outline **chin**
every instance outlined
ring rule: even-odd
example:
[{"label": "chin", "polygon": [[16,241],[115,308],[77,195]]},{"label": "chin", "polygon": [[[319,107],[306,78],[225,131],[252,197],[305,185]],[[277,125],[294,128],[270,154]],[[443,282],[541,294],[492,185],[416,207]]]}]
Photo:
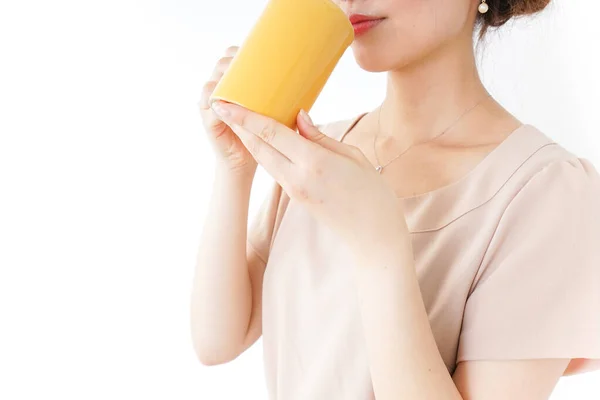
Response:
[{"label": "chin", "polygon": [[353,54],[356,61],[360,68],[369,72],[384,72],[401,68],[409,64],[410,62],[410,57],[407,57],[401,54],[394,54],[390,49],[386,49],[381,46],[368,46],[358,43],[353,43],[352,48]]}]

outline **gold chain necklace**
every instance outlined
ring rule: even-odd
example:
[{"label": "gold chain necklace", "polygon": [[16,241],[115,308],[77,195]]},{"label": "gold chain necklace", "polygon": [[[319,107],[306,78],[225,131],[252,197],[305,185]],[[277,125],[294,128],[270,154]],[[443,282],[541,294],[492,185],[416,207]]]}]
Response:
[{"label": "gold chain necklace", "polygon": [[474,105],[465,111],[457,118],[445,129],[442,132],[431,139],[418,143],[411,145],[405,150],[384,165],[381,165],[376,153],[376,140],[378,135],[380,131],[380,118],[382,106],[380,106],[378,116],[378,134],[374,135],[373,146],[373,150],[375,158],[377,162],[376,171],[381,174],[384,168],[389,165],[413,147],[419,144],[430,142],[436,139],[448,131],[465,115],[479,105],[486,99],[492,95],[488,93],[489,94],[479,101]]}]

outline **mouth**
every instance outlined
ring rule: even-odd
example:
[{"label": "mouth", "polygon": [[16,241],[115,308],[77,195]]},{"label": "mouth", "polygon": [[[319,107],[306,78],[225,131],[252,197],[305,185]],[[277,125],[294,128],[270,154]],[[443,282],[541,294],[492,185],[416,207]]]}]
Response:
[{"label": "mouth", "polygon": [[376,26],[386,18],[365,15],[359,14],[353,14],[348,17],[354,29],[355,35],[360,35],[368,31]]}]

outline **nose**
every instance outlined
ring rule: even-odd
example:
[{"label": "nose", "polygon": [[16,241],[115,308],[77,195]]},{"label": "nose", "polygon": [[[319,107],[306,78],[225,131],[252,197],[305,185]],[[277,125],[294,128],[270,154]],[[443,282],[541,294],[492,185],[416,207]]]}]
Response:
[{"label": "nose", "polygon": [[332,0],[332,1],[346,12],[348,12],[349,8],[350,8],[352,3],[356,1],[354,0]]},{"label": "nose", "polygon": [[332,1],[336,4],[341,8],[347,13],[353,8],[357,6],[359,2],[364,2],[364,0],[334,0]]}]

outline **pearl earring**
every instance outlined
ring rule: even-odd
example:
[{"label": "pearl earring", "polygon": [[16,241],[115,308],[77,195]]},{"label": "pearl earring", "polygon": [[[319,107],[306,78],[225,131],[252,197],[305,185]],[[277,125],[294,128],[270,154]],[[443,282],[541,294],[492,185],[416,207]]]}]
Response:
[{"label": "pearl earring", "polygon": [[481,3],[478,8],[479,13],[484,14],[489,10],[489,7],[487,3],[486,4],[486,0],[482,0]]}]

